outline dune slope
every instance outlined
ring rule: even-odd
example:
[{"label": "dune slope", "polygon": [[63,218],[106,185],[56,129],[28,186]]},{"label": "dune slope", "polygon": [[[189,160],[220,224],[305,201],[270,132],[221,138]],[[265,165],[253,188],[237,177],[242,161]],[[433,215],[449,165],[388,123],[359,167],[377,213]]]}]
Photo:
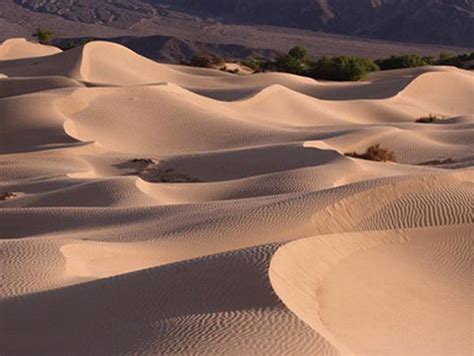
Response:
[{"label": "dune slope", "polygon": [[[472,208],[474,193],[474,74],[445,66],[378,73],[361,83],[330,83],[277,72],[240,76],[216,71],[158,64],[119,45],[96,41],[66,52],[16,39],[0,45],[0,253],[2,276],[0,291],[0,354],[94,355],[121,354],[392,355],[471,355],[472,264],[469,255],[474,231]],[[345,155],[349,152],[364,153],[368,147],[378,144],[394,153],[394,162],[377,162]],[[432,114],[443,118],[430,123],[416,123],[417,119]]]}]

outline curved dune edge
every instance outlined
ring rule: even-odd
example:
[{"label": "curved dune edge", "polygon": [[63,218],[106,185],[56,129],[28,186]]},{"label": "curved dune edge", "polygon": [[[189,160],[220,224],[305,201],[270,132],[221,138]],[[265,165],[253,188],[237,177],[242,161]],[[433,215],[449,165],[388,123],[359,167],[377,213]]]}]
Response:
[{"label": "curved dune edge", "polygon": [[[283,73],[264,73],[247,76],[237,76],[217,71],[204,69],[191,69],[174,65],[166,65],[154,62],[120,45],[101,41],[95,41],[65,52],[35,60],[35,65],[29,66],[30,62],[19,62],[11,61],[0,65],[0,72],[10,76],[40,76],[61,75],[99,86],[151,85],[164,82],[169,82],[204,95],[227,100],[263,97],[280,86],[307,96],[322,99],[337,100],[386,99],[395,98],[404,93],[411,93],[417,96],[425,97],[434,88],[440,93],[436,98],[443,98],[442,93],[451,93],[453,89],[460,93],[452,96],[460,103],[459,96],[464,97],[469,94],[462,90],[472,76],[470,72],[446,67],[428,67],[424,69],[411,69],[379,74],[373,81],[361,83],[334,83],[318,82],[312,79]],[[55,48],[26,42],[34,48]],[[435,81],[437,85],[430,85],[431,80]],[[107,60],[113,55],[114,61]]]},{"label": "curved dune edge", "polygon": [[[75,284],[79,281],[101,279],[126,274],[134,271],[264,244],[285,242],[312,235],[335,231],[348,232],[358,230],[382,230],[391,228],[440,225],[468,224],[472,218],[469,206],[469,195],[455,194],[469,174],[461,171],[458,178],[449,175],[435,176],[430,180],[418,177],[404,177],[375,181],[370,185],[364,182],[310,194],[296,194],[267,197],[268,202],[242,199],[223,203],[219,215],[209,203],[175,206],[159,204],[160,198],[151,199],[134,186],[136,179],[106,180],[80,184],[54,192],[29,198],[29,204],[33,206],[36,199],[40,201],[40,207],[29,211],[47,214],[42,217],[33,215],[29,218],[31,229],[35,230],[33,221],[39,219],[41,230],[46,223],[52,230],[56,224],[66,231],[67,240],[61,243],[53,236],[42,235],[42,239],[60,244],[48,253],[55,255],[60,252],[64,265],[50,281],[44,278],[41,285],[29,274],[17,279],[29,287],[25,289],[8,289],[7,294],[15,295],[34,292],[49,287]],[[413,199],[425,202],[423,206],[406,207],[406,215],[394,220],[398,197],[408,196],[414,191],[417,195]],[[428,222],[424,220],[412,220],[411,215],[421,209],[429,211],[434,209],[441,218],[457,207],[463,207],[446,220]],[[432,183],[450,185],[453,199],[438,205],[437,201],[426,187],[431,187]],[[367,210],[373,196],[395,195],[386,211],[385,204],[378,204]],[[64,217],[49,222],[48,206]],[[365,208],[364,219],[358,219],[356,213],[351,220],[351,211]],[[83,220],[91,225],[74,233],[74,226]],[[139,215],[123,227],[119,226],[132,212]],[[109,240],[108,236],[113,236],[118,233],[128,237],[122,241]],[[149,217],[140,217],[140,211],[146,206],[149,212],[157,211]],[[227,210],[232,211],[246,230],[242,230],[233,217],[226,214]],[[90,204],[90,211],[81,213],[82,219],[70,210],[74,207],[77,214]],[[101,223],[99,230],[93,226],[104,219],[113,219],[109,224]],[[99,211],[107,206],[116,207],[115,213]],[[213,218],[195,211],[209,209]],[[72,227],[57,222],[62,219],[69,219]],[[76,196],[75,202],[67,203],[67,196]],[[98,217],[93,221],[86,217],[94,212]],[[298,221],[298,230],[290,226],[292,221]],[[181,222],[174,222],[173,216],[181,217]],[[81,198],[93,194],[95,200]],[[163,223],[152,216],[160,216]],[[5,246],[16,243],[5,241]],[[18,199],[19,204],[28,198]],[[31,241],[33,248],[38,243]],[[198,226],[197,231],[189,227]],[[203,228],[203,220],[208,227]],[[68,207],[62,211],[61,206]]]},{"label": "curved dune edge", "polygon": [[52,46],[43,45],[38,43],[29,42],[24,38],[12,38],[6,40],[0,44],[0,60],[10,60],[19,59],[40,57],[53,55],[63,52],[59,48]]},{"label": "curved dune edge", "polygon": [[[189,353],[210,354],[222,353],[227,354],[246,353],[286,355],[297,354],[336,356],[337,352],[326,340],[312,330],[284,307],[275,295],[268,281],[268,266],[277,245],[268,245],[189,260],[157,268],[150,268],[122,275],[5,300],[0,305],[4,334],[10,341],[2,348],[6,353],[15,352],[29,353],[33,350],[41,350],[45,353],[67,353],[88,354],[92,353],[185,354]],[[25,322],[35,337],[24,343]],[[79,337],[70,326],[71,320],[81,333]],[[42,321],[48,319],[50,327],[45,328]],[[81,305],[80,313],[70,305]]]},{"label": "curved dune edge", "polygon": [[[0,202],[0,255],[7,260],[1,271],[6,277],[0,288],[0,349],[8,354],[192,354],[337,355],[344,351],[367,355],[361,345],[383,353],[392,346],[390,337],[377,335],[378,345],[363,338],[375,329],[390,329],[370,313],[369,302],[389,320],[396,314],[406,318],[392,322],[393,333],[406,341],[402,354],[439,347],[441,351],[462,354],[465,349],[465,318],[456,326],[449,320],[466,309],[466,232],[472,225],[474,119],[470,91],[474,76],[465,70],[430,67],[374,74],[369,83],[329,83],[277,72],[240,77],[218,71],[157,64],[119,45],[98,42],[49,56],[0,61],[0,72],[9,77],[0,81],[0,192],[15,193]],[[345,152],[361,152],[377,142],[396,153],[398,163],[373,162],[344,156]],[[431,113],[446,117],[442,122],[417,124],[414,119]],[[378,276],[386,281],[387,306],[378,300]],[[407,287],[424,297],[409,316],[411,302]],[[420,339],[414,341],[397,326],[421,322],[420,330],[405,328]],[[426,166],[418,163],[449,158],[455,163]],[[322,289],[312,291],[314,266]],[[442,313],[434,309],[433,295],[444,303]],[[447,319],[451,331],[438,335],[445,328],[439,318]],[[434,343],[425,337],[425,329],[438,338]],[[437,294],[425,293],[426,280]],[[429,311],[413,322],[410,315],[419,315],[419,311]],[[322,242],[304,244],[319,235]],[[365,329],[351,322],[365,321]],[[445,341],[448,335],[453,341],[451,349]],[[346,279],[356,271],[358,279]],[[434,276],[429,266],[439,267]],[[312,308],[314,295],[319,309]],[[268,276],[284,303],[276,295]]]},{"label": "curved dune edge", "polygon": [[275,291],[288,308],[329,341],[343,354],[366,355],[435,354],[468,355],[471,351],[472,272],[469,252],[472,241],[472,225],[457,226],[389,231],[360,232],[347,234],[327,235],[295,241],[280,248],[273,257],[269,271],[270,280]]}]

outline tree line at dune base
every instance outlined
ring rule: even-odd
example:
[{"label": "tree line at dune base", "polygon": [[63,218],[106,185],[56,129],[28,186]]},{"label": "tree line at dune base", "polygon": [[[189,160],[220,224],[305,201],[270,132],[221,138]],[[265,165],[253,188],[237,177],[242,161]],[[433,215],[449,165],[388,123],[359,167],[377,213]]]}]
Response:
[{"label": "tree line at dune base", "polygon": [[[339,81],[358,81],[366,78],[368,73],[378,71],[419,67],[431,65],[440,65],[453,66],[464,69],[474,69],[474,52],[455,55],[447,53],[440,53],[438,57],[413,54],[393,55],[387,58],[382,58],[374,60],[368,58],[352,56],[325,56],[315,59],[310,57],[306,48],[299,46],[295,46],[289,52],[270,59],[249,57],[241,60],[240,64],[255,72],[282,72],[310,77],[316,79]],[[201,53],[192,57],[190,61],[182,62],[182,64],[198,67],[211,68],[216,68],[238,74],[240,69],[227,70],[225,65],[226,59],[211,53]],[[51,31],[38,28],[33,35],[41,44],[50,44],[55,34]],[[94,39],[82,39],[78,41],[71,41],[61,49],[66,50],[85,44]]]},{"label": "tree line at dune base", "polygon": [[[241,64],[246,66],[257,72],[273,71],[282,72],[306,76],[316,79],[343,81],[357,81],[365,78],[368,73],[381,70],[386,70],[410,68],[434,65],[442,65],[453,66],[464,69],[474,69],[474,52],[468,54],[452,55],[445,53],[441,53],[438,57],[430,56],[423,57],[417,54],[392,55],[391,57],[374,60],[367,58],[351,56],[341,56],[331,57],[325,56],[315,59],[310,58],[306,49],[298,46],[293,48],[286,54],[281,55],[274,59],[266,60],[251,58],[247,58],[241,61]],[[193,64],[200,61],[195,60],[190,62]],[[217,59],[213,59],[214,63]]]}]

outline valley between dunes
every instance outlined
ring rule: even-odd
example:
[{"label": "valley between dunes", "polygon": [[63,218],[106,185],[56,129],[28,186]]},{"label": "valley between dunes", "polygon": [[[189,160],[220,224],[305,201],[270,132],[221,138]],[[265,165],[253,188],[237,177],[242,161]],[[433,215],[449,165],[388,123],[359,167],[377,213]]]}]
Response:
[{"label": "valley between dunes", "polygon": [[[67,51],[11,38],[0,45],[0,195],[0,251],[2,278],[0,290],[0,355],[62,355],[168,354],[247,355],[471,355],[473,351],[472,257],[474,182],[474,73],[450,67],[429,67],[373,73],[365,82],[331,83],[280,73],[265,73],[241,76],[218,71],[155,63],[121,46],[101,41]],[[346,156],[344,152],[361,152],[378,143],[395,153],[397,162],[375,162]],[[444,119],[424,124],[414,121],[432,113]]]}]

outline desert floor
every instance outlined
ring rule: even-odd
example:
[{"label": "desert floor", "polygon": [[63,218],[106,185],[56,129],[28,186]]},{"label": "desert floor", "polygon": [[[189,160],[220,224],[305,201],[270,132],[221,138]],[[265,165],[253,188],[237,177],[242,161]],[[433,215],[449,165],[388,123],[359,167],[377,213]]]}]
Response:
[{"label": "desert floor", "polygon": [[[66,52],[14,38],[0,45],[0,245],[2,279],[0,289],[0,354],[61,355],[154,354],[323,355],[471,355],[473,338],[472,263],[474,176],[474,73],[450,67],[430,67],[374,73],[365,82],[347,83],[320,82],[279,72],[240,76],[213,70],[158,64],[118,45],[98,41]],[[362,152],[376,143],[394,152],[397,162],[377,162],[346,156],[346,152]],[[444,118],[431,123],[414,122],[430,114]]]}]

